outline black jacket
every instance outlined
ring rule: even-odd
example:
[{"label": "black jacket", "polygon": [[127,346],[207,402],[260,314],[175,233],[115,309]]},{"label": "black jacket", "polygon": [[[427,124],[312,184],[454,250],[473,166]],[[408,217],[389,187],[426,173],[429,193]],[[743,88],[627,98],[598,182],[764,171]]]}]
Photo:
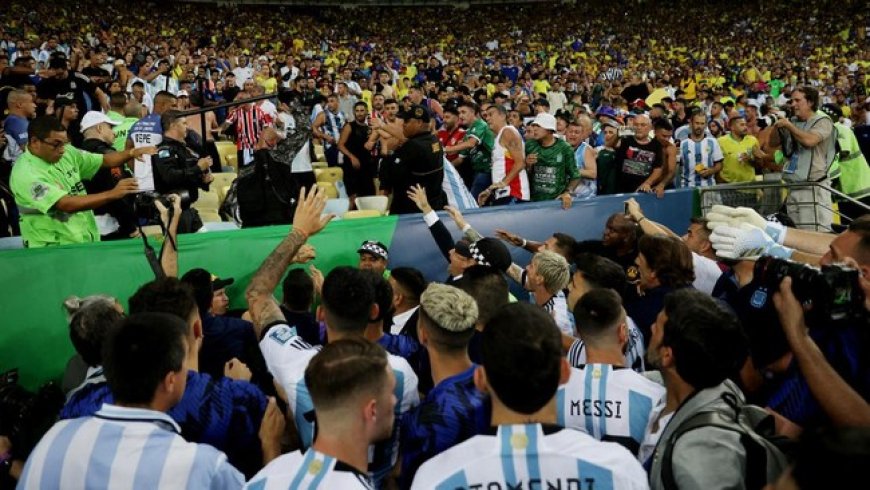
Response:
[{"label": "black jacket", "polygon": [[197,165],[199,155],[190,150],[184,143],[164,136],[164,140],[158,147],[158,153],[152,157],[155,189],[159,194],[166,194],[184,190],[190,195],[190,204],[198,200],[198,189],[208,190],[208,184],[203,183],[203,172]]},{"label": "black jacket", "polygon": [[[105,238],[127,238],[136,229],[137,223],[133,208],[133,199],[131,195],[121,199],[113,201],[94,210],[94,214],[98,215],[109,214],[119,222],[119,229]],[[133,177],[133,174],[124,165],[114,168],[100,168],[92,179],[84,182],[88,194],[96,194],[113,189],[120,180]],[[85,139],[81,145],[81,149],[93,153],[104,154],[117,152],[113,146],[99,139]]]}]

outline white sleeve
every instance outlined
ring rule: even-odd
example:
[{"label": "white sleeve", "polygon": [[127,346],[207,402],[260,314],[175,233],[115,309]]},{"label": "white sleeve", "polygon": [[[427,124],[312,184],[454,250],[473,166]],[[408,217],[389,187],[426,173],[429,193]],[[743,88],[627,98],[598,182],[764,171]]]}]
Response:
[{"label": "white sleeve", "polygon": [[714,163],[721,162],[724,158],[720,145],[716,139],[712,139],[713,145],[713,150],[712,155]]},{"label": "white sleeve", "polygon": [[260,348],[269,371],[280,385],[285,388],[295,382],[295,374],[304,369],[311,357],[310,352],[314,349],[297,335],[296,329],[285,324],[280,324],[272,327],[260,343]]}]

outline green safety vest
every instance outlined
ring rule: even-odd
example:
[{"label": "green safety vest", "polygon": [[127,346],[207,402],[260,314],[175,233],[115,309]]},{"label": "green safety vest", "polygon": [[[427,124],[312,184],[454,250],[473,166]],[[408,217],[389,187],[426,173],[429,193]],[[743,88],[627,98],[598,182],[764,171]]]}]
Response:
[{"label": "green safety vest", "polygon": [[[845,194],[854,199],[861,199],[870,195],[870,168],[866,159],[861,150],[854,132],[849,128],[840,123],[834,123],[838,133],[838,140],[839,150],[829,172],[832,179],[837,178],[836,187]],[[841,153],[846,157],[841,160]]]}]

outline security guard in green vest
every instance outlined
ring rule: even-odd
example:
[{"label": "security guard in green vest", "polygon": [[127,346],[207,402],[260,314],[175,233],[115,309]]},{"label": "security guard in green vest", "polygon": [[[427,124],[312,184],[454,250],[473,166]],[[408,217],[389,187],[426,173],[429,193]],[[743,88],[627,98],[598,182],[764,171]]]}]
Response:
[{"label": "security guard in green vest", "polygon": [[[837,132],[838,151],[829,171],[829,175],[834,183],[834,187],[851,198],[870,206],[870,168],[867,161],[860,148],[856,137],[852,129],[839,122],[842,117],[841,108],[834,104],[824,104],[820,109],[834,121],[834,126]],[[854,219],[867,213],[866,209],[852,202],[843,200],[838,205],[840,213],[849,218]]]}]

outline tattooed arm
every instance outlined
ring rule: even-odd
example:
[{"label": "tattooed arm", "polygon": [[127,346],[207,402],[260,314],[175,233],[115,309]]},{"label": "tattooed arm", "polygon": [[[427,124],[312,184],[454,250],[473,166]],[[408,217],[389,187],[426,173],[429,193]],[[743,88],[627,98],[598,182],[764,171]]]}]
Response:
[{"label": "tattooed arm", "polygon": [[292,231],[265,260],[254,275],[246,291],[246,296],[257,336],[261,337],[263,329],[271,324],[284,320],[283,314],[273,295],[274,291],[296,254],[308,238],[323,229],[335,215],[331,214],[321,217],[327,198],[317,186],[306,194],[304,188],[300,190],[299,203],[295,211]]}]

